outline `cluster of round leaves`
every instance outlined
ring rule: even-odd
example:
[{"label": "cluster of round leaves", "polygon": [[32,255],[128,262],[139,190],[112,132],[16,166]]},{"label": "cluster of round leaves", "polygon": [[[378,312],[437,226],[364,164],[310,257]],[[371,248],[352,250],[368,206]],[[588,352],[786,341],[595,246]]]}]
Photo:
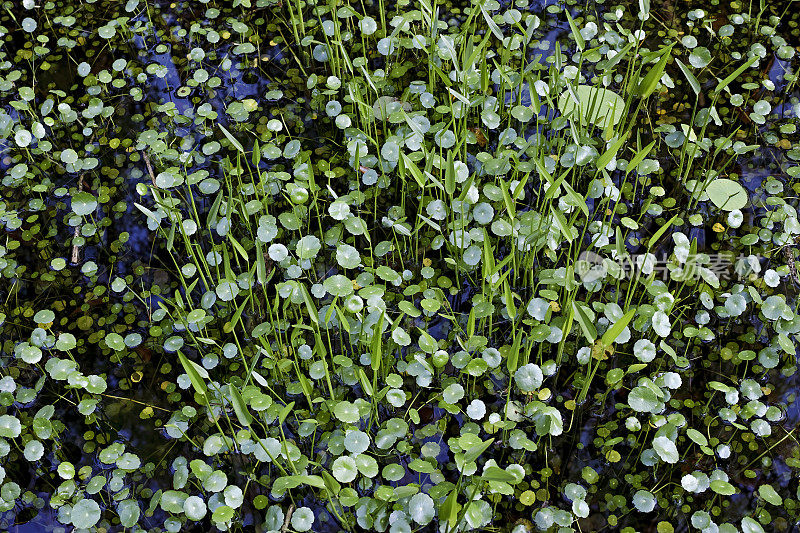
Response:
[{"label": "cluster of round leaves", "polygon": [[[800,232],[796,206],[783,195],[783,176],[747,188],[735,175],[693,175],[673,190],[703,204],[726,234],[714,251],[750,247],[734,264],[739,283],[727,283],[702,254],[697,254],[690,230],[710,222],[700,214],[655,219],[675,245],[664,266],[653,253],[630,258],[645,279],[662,267],[666,279],[628,283],[633,307],[610,288],[628,281],[622,252],[647,237],[646,220],[676,208],[650,178],[666,177],[657,153],[616,144],[613,128],[626,122],[621,73],[602,78],[603,88],[591,81],[633,42],[643,60],[643,73],[659,64],[640,21],[620,7],[566,21],[560,6],[533,14],[527,1],[473,5],[440,21],[425,9],[399,10],[385,18],[349,6],[308,8],[283,34],[295,34],[303,57],[289,77],[293,95],[309,91],[313,115],[288,104],[281,88],[260,94],[238,83],[271,59],[260,55],[264,20],[251,8],[284,8],[266,0],[241,0],[232,12],[206,5],[202,19],[183,28],[173,17],[151,17],[151,5],[130,0],[110,16],[90,10],[83,18],[73,7],[53,17],[51,27],[30,16],[19,20],[21,31],[39,39],[3,63],[0,87],[15,112],[0,115],[0,131],[12,150],[2,185],[24,199],[0,202],[0,224],[13,233],[13,244],[0,248],[2,277],[27,284],[25,248],[45,223],[52,223],[43,271],[33,273],[69,295],[48,308],[35,300],[0,325],[8,336],[1,349],[15,363],[1,381],[0,449],[9,462],[22,456],[34,468],[44,457],[61,481],[47,504],[58,509],[58,521],[81,529],[145,524],[145,517],[155,515],[156,527],[177,532],[191,521],[226,529],[256,516],[267,532],[339,527],[405,531],[437,523],[452,530],[486,528],[503,514],[519,518],[513,530],[577,528],[576,521],[597,514],[611,527],[680,511],[697,530],[726,531],[715,496],[732,497],[746,485],[726,473],[736,464],[760,483],[750,510],[722,518],[749,532],[771,521],[768,503],[782,520],[797,508],[784,480],[750,468],[786,417],[777,371],[794,372],[794,337],[800,332],[792,300],[780,291],[794,275],[789,265],[763,267],[757,253],[787,248]],[[774,109],[787,105],[766,94],[776,83],[760,79],[727,89],[720,101],[735,107],[757,127],[734,141],[719,130],[727,114],[721,103],[704,107],[687,125],[660,119],[653,133],[664,138],[664,157],[745,156],[762,142],[783,151],[780,170],[795,177],[798,157],[791,118],[773,130]],[[85,436],[84,453],[96,453],[102,473],[87,465],[77,470],[60,447],[66,425],[56,420],[53,404],[66,394],[83,427],[106,432],[112,406],[107,399],[134,390],[145,370],[161,388],[148,396],[141,418],[168,413],[147,428],[157,438],[184,439],[191,452],[171,459],[170,479],[155,492],[144,486],[142,475],[165,475],[154,463],[143,464],[122,435]],[[795,56],[772,16],[741,52],[732,37],[759,24],[738,13],[716,33],[703,9],[690,10],[676,50],[684,66],[653,79],[662,93],[684,78],[713,83],[710,72],[720,53],[757,71],[771,52],[790,65]],[[126,217],[154,236],[157,254],[179,265],[139,294],[128,264],[103,263],[99,249],[112,223],[123,227]],[[533,470],[551,444],[574,436],[586,399],[614,406],[585,447],[609,465],[602,480],[575,462],[561,465],[564,475],[555,482],[550,469]],[[37,95],[34,73],[12,67],[41,56],[52,70],[50,46],[79,56],[70,95],[54,81],[46,95]],[[550,48],[543,36],[554,23],[571,31],[579,50],[568,58],[561,52],[525,70],[528,52]],[[593,248],[610,257],[588,278],[577,277],[567,250],[586,231]],[[21,501],[45,505],[33,492],[23,492],[2,470],[2,509],[11,510]],[[132,135],[115,122],[117,98],[146,104],[147,114],[131,116]],[[306,118],[331,129],[320,150],[307,138],[294,138]],[[143,65],[136,42],[153,34],[147,20],[166,25],[157,33],[154,55]],[[720,325],[737,317],[759,319],[758,331],[735,328],[736,337]],[[118,167],[127,169],[131,191],[106,186],[108,176],[123,185]],[[733,369],[728,380],[709,380],[701,369]],[[90,371],[95,347],[113,364]],[[595,217],[621,197],[619,218]],[[98,58],[85,42],[106,44],[113,53]],[[699,396],[684,398],[684,383],[701,383]],[[170,362],[148,371],[154,349]],[[176,84],[178,106],[157,89]],[[641,187],[649,197],[644,207],[629,201]],[[681,459],[696,458],[696,469],[682,475]],[[539,132],[545,112],[561,115]],[[726,342],[710,356],[701,343]],[[674,483],[659,492],[656,472]],[[55,14],[55,5],[23,5]],[[618,484],[615,465],[630,470]],[[251,510],[244,489],[256,487]],[[580,296],[561,307],[562,293]],[[117,255],[128,237],[108,247]],[[299,75],[314,60],[313,74]]]}]

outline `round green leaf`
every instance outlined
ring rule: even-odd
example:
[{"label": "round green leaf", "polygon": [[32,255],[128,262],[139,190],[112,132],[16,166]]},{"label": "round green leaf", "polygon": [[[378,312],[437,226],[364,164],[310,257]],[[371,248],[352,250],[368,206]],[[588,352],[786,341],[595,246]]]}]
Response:
[{"label": "round green leaf", "polygon": [[748,195],[746,190],[738,183],[732,180],[724,178],[718,178],[710,183],[705,190],[711,201],[719,208],[725,211],[731,211],[743,209],[748,201]]},{"label": "round green leaf", "polygon": [[84,499],[77,503],[72,509],[70,515],[72,524],[77,528],[84,529],[88,529],[92,527],[100,520],[101,514],[101,510],[99,506],[94,500],[88,499]]},{"label": "round green leaf", "polygon": [[340,456],[333,462],[332,469],[333,476],[341,483],[348,483],[352,481],[356,478],[358,472],[356,462],[351,456]]},{"label": "round green leaf", "polygon": [[81,191],[72,197],[72,209],[74,213],[80,216],[85,216],[93,212],[97,206],[97,201],[95,197],[87,192]]},{"label": "round green leaf", "polygon": [[663,461],[672,464],[677,463],[679,456],[675,443],[666,436],[655,437],[653,443],[653,447]]},{"label": "round green leaf", "polygon": [[122,336],[116,333],[110,333],[105,337],[105,341],[108,346],[116,351],[121,351],[125,349],[125,345],[124,340]]},{"label": "round green leaf", "polygon": [[326,291],[334,296],[345,297],[353,293],[354,290],[352,281],[345,276],[340,274],[336,274],[324,280],[323,285]]},{"label": "round green leaf", "polygon": [[309,235],[299,239],[296,248],[297,254],[300,259],[310,259],[315,258],[321,247],[320,239],[315,236]]}]

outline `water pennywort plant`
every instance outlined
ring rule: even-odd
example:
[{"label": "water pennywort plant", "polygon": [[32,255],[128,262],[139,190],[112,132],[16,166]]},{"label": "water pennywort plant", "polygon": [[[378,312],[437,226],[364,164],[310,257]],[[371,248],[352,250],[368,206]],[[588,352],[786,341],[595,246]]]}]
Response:
[{"label": "water pennywort plant", "polygon": [[0,13],[0,139],[0,226],[0,298],[0,521],[6,530],[24,522],[41,529],[172,531],[188,530],[325,531],[791,531],[798,524],[797,353],[798,142],[797,17],[790,3],[565,2],[237,0],[233,2],[25,2]]}]

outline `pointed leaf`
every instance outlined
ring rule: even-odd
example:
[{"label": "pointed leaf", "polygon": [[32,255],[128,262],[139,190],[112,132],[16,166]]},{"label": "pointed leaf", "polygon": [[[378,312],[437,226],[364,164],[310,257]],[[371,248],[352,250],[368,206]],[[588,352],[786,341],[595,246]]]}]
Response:
[{"label": "pointed leaf", "polygon": [[601,341],[606,346],[611,346],[624,329],[631,321],[635,313],[635,309],[631,309],[622,317],[614,323],[612,327],[607,330],[604,334]]},{"label": "pointed leaf", "polygon": [[680,60],[676,58],[676,62],[692,88],[696,95],[699,95],[701,88],[698,80],[692,73]]},{"label": "pointed leaf", "polygon": [[634,89],[634,93],[644,99],[648,97],[656,88],[660,79],[661,79],[667,63],[670,57],[671,45],[668,50],[664,53],[659,60],[650,70],[647,74]]},{"label": "pointed leaf", "polygon": [[490,439],[481,443],[471,447],[464,453],[463,459],[465,463],[473,462],[494,442],[494,439]]},{"label": "pointed leaf", "polygon": [[575,23],[570,14],[569,9],[565,9],[564,13],[565,11],[570,28],[575,39],[579,50],[583,51],[585,47],[585,41],[582,35],[578,29]]},{"label": "pointed leaf", "polygon": [[583,308],[584,304],[574,301],[573,300],[572,305],[575,316],[584,335],[589,342],[593,344],[597,337],[597,332],[595,327],[587,315],[585,309]]},{"label": "pointed leaf", "polygon": [[229,383],[230,396],[230,400],[233,406],[237,418],[242,426],[250,426],[252,421],[252,417],[237,387],[231,383]]},{"label": "pointed leaf", "polygon": [[231,143],[239,152],[244,153],[244,149],[240,142],[223,126],[219,125],[220,128],[223,133]]},{"label": "pointed leaf", "polygon": [[201,395],[205,396],[207,392],[207,386],[200,372],[201,370],[208,378],[208,374],[206,370],[187,358],[179,349],[178,351],[178,357],[194,388]]},{"label": "pointed leaf", "polygon": [[439,513],[440,521],[446,521],[450,529],[454,528],[458,521],[458,516],[461,506],[457,500],[457,488],[454,488],[449,494],[441,508]]}]

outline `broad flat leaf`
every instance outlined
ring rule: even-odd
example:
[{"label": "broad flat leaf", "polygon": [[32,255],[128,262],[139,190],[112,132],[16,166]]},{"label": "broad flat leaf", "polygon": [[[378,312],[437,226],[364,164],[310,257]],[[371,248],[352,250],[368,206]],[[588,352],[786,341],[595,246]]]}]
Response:
[{"label": "broad flat leaf", "polygon": [[490,14],[486,10],[481,2],[480,9],[482,14],[485,20],[491,31],[498,40],[502,42],[503,38],[503,34],[499,27],[492,18]]},{"label": "broad flat leaf", "polygon": [[296,475],[292,476],[295,480],[302,484],[304,484],[318,488],[326,488],[325,484],[322,477],[315,475]]},{"label": "broad flat leaf", "polygon": [[418,340],[419,347],[426,353],[431,354],[438,349],[438,344],[434,338],[428,333],[420,328],[417,329],[420,331],[420,336]]},{"label": "broad flat leaf", "polygon": [[550,207],[553,218],[557,227],[561,233],[568,242],[572,242],[574,238],[572,233],[571,228],[563,214],[560,210],[556,209],[552,203]]},{"label": "broad flat leaf", "polygon": [[687,436],[694,442],[702,446],[707,446],[708,442],[707,438],[699,431],[692,428],[688,428],[687,431]]},{"label": "broad flat leaf", "polygon": [[616,139],[602,155],[600,155],[596,161],[596,165],[598,169],[602,169],[606,167],[614,158],[626,140],[626,136],[623,135]]},{"label": "broad flat leaf", "polygon": [[753,55],[747,62],[738,68],[730,75],[720,82],[714,91],[715,93],[719,93],[748,68],[754,64],[755,62],[759,60],[759,55]]},{"label": "broad flat leaf", "polygon": [[628,403],[631,408],[638,412],[650,412],[660,404],[654,392],[647,387],[637,386],[632,389],[628,397]]},{"label": "broad flat leaf", "polygon": [[763,527],[754,519],[748,516],[742,519],[741,524],[741,528],[743,533],[765,533]]},{"label": "broad flat leaf", "polygon": [[649,239],[648,244],[648,250],[656,243],[678,217],[678,215],[674,215],[672,218],[659,228],[653,236]]},{"label": "broad flat leaf", "polygon": [[518,364],[519,355],[521,348],[521,340],[523,335],[520,331],[516,336],[511,350],[508,357],[507,362],[507,367],[510,373],[512,373],[516,371]]},{"label": "broad flat leaf", "polygon": [[558,107],[562,114],[566,116],[572,113],[572,118],[587,123],[592,123],[603,128],[616,125],[622,118],[625,106],[624,100],[616,93],[607,89],[599,88],[588,85],[579,85],[574,91],[580,103],[580,108],[575,102],[568,91],[563,93],[558,100]]},{"label": "broad flat leaf", "polygon": [[626,175],[638,167],[638,166],[642,161],[649,153],[655,144],[655,140],[648,145],[642,149],[637,152],[627,165],[626,170]]},{"label": "broad flat leaf", "polygon": [[288,416],[291,411],[294,407],[295,403],[296,402],[292,401],[282,408],[281,412],[279,414],[279,423],[282,424]]},{"label": "broad flat leaf", "polygon": [[384,317],[385,316],[382,312],[374,329],[373,337],[371,343],[371,367],[374,373],[377,373],[380,368],[382,360],[382,336]]},{"label": "broad flat leaf", "polygon": [[564,10],[572,33],[576,41],[577,47],[579,50],[583,51],[585,47],[585,41],[582,35],[578,29],[569,12],[569,10]]},{"label": "broad flat leaf", "polygon": [[782,505],[783,501],[781,497],[775,490],[771,485],[767,484],[759,487],[758,492],[760,497],[769,503],[773,505],[778,506]]},{"label": "broad flat leaf", "polygon": [[718,178],[710,183],[705,190],[713,204],[725,211],[732,211],[742,209],[747,203],[749,198],[746,190],[738,183],[732,180],[724,178]]},{"label": "broad flat leaf", "polygon": [[315,306],[307,289],[303,283],[299,283],[299,287],[306,307],[309,314],[309,318],[316,324],[320,323],[319,322],[318,312]]}]

